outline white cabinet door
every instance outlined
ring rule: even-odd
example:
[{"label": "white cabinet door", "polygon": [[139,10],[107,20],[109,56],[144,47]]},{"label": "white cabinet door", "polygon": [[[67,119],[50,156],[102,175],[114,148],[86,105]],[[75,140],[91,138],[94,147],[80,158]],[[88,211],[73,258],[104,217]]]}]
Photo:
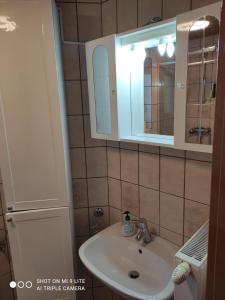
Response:
[{"label": "white cabinet door", "polygon": [[60,72],[59,51],[56,38],[57,33],[53,29],[53,3],[49,0],[41,0],[29,1],[23,0],[17,1],[0,1],[1,21],[0,42],[1,46],[0,65],[0,162],[2,173],[7,210],[20,210],[67,206],[69,194],[68,182],[66,142],[62,85],[60,81]]},{"label": "white cabinet door", "polygon": [[[70,293],[66,291],[44,291],[43,285],[49,286],[60,285],[51,283],[41,284],[36,283],[38,279],[74,279],[73,269],[72,248],[71,238],[69,208],[56,208],[54,209],[49,209],[10,213],[6,214],[7,226],[11,251],[14,273],[16,282],[21,281],[23,282],[32,281],[32,288],[21,288],[17,287],[18,300],[64,300],[75,299],[74,293]],[[42,290],[37,290],[37,286],[42,286]],[[19,282],[19,287],[23,284]]]},{"label": "white cabinet door", "polygon": [[215,113],[217,70],[218,42],[220,13],[221,3],[219,2],[214,4],[191,11],[177,16],[177,36],[176,59],[175,116],[175,124],[174,128],[175,134],[175,147],[181,149],[203,152],[212,152],[213,137]]},{"label": "white cabinet door", "polygon": [[116,65],[115,42],[115,35],[112,35],[102,38],[86,43],[86,49],[87,69],[90,111],[91,127],[91,135],[92,137],[101,139],[118,140],[117,110],[116,83]]}]

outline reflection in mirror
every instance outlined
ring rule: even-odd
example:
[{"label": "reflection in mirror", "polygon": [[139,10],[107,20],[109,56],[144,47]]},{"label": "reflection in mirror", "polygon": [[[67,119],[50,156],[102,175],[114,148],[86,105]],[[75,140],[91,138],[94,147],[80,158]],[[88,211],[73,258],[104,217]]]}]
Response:
[{"label": "reflection in mirror", "polygon": [[148,134],[152,134],[167,135],[172,136],[174,131],[174,91],[175,69],[175,49],[173,49],[167,45],[167,49],[163,49],[163,45],[159,45],[162,47],[154,47],[146,49],[146,57],[144,63],[144,120],[145,124],[144,128],[144,132]]},{"label": "reflection in mirror", "polygon": [[213,133],[216,93],[217,69],[218,47],[219,25],[218,19],[212,16],[205,16],[193,22],[189,32],[188,51],[187,83],[186,120],[186,142],[211,145],[213,141]]}]

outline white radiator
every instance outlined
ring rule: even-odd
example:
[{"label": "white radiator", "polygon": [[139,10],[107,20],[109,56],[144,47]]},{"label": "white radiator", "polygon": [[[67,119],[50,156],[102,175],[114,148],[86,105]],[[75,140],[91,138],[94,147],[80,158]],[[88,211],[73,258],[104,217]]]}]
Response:
[{"label": "white radiator", "polygon": [[193,235],[175,255],[175,266],[177,267],[180,263],[185,262],[191,267],[191,271],[189,275],[181,277],[183,282],[179,284],[175,284],[174,300],[205,300],[205,289],[206,279],[207,263],[208,241],[208,221],[205,224],[201,226],[199,230]]}]

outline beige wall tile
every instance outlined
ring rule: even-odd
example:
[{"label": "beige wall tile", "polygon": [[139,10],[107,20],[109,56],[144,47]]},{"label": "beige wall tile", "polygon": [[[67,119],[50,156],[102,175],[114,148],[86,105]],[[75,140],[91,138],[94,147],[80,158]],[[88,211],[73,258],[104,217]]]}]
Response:
[{"label": "beige wall tile", "polygon": [[185,197],[191,200],[194,200],[202,203],[209,204],[210,200],[211,178],[211,163],[191,160],[187,160],[186,163],[185,187]]},{"label": "beige wall tile", "polygon": [[79,36],[79,40],[82,41],[88,41],[96,39],[100,37],[101,35],[101,9],[100,5],[96,4],[88,4],[78,3],[78,20]]},{"label": "beige wall tile", "polygon": [[102,207],[104,211],[104,215],[101,217],[95,217],[94,214],[95,209],[94,207],[89,209],[90,226],[90,230],[91,234],[94,234],[99,231],[102,230],[108,226],[109,226],[109,210],[107,205],[106,207]]},{"label": "beige wall tile", "polygon": [[118,148],[120,144],[118,141],[113,141],[107,140],[107,146],[110,147],[114,147]]},{"label": "beige wall tile", "polygon": [[109,205],[115,208],[120,209],[121,209],[121,184],[120,180],[109,178],[108,178],[109,196]]},{"label": "beige wall tile", "polygon": [[215,0],[192,0],[192,9],[194,9],[208,5],[219,1]]},{"label": "beige wall tile", "polygon": [[84,3],[101,3],[101,0],[77,0],[77,2]]},{"label": "beige wall tile", "polygon": [[159,154],[159,147],[145,144],[139,144],[139,151],[146,152],[148,153]]},{"label": "beige wall tile", "polygon": [[210,206],[199,203],[185,199],[185,208],[184,227],[184,235],[190,237],[204,222],[208,220],[209,216],[209,207]]},{"label": "beige wall tile", "polygon": [[122,208],[123,212],[128,210],[132,213],[131,214],[137,217],[139,217],[139,205],[138,190],[138,186],[130,183],[124,182],[122,182]]},{"label": "beige wall tile", "polygon": [[113,294],[112,290],[106,287],[98,287],[93,289],[94,300],[112,300]]},{"label": "beige wall tile", "polygon": [[140,187],[140,217],[143,218],[144,218],[153,223],[158,224],[159,224],[159,191],[157,191],[142,187]]},{"label": "beige wall tile", "polygon": [[81,85],[79,81],[65,81],[65,88],[66,102],[66,106],[67,114],[70,115],[81,115],[82,113],[82,108],[81,89]]},{"label": "beige wall tile", "polygon": [[148,227],[151,233],[155,235],[159,235],[159,224],[156,224],[149,221],[147,221]]},{"label": "beige wall tile", "polygon": [[84,138],[83,121],[83,117],[81,116],[69,116],[67,117],[68,123],[68,129],[69,141],[70,147],[84,147]]},{"label": "beige wall tile", "polygon": [[138,184],[138,152],[129,150],[121,150],[121,179],[130,182]]},{"label": "beige wall tile", "polygon": [[111,34],[116,33],[117,28],[116,21],[116,0],[110,0],[108,1],[103,3],[102,6],[102,22],[103,34],[104,36],[107,35]]},{"label": "beige wall tile", "polygon": [[3,203],[4,199],[3,186],[3,184],[0,184],[0,215],[4,214],[3,213],[3,205],[4,201]]},{"label": "beige wall tile", "polygon": [[186,243],[190,238],[189,237],[185,237],[184,235],[184,243]]},{"label": "beige wall tile", "polygon": [[104,287],[104,283],[103,285],[102,281],[100,281],[97,277],[93,275],[93,285],[94,289],[96,287]]},{"label": "beige wall tile", "polygon": [[82,81],[81,88],[82,86],[82,95],[83,109],[83,113],[85,114],[89,114],[89,103],[88,88],[87,81]]},{"label": "beige wall tile", "polygon": [[85,178],[86,176],[86,171],[85,154],[85,149],[83,148],[72,148],[70,152],[71,158],[72,176],[72,178]]},{"label": "beige wall tile", "polygon": [[164,192],[173,194],[179,196],[183,196],[184,194],[184,159],[182,158],[170,157],[165,156],[161,156],[160,159],[160,190]]},{"label": "beige wall tile", "polygon": [[6,231],[2,229],[0,229],[0,241],[2,241],[6,239]]},{"label": "beige wall tile", "polygon": [[126,299],[119,295],[115,293],[113,293],[113,300],[126,300]]},{"label": "beige wall tile", "polygon": [[108,176],[114,178],[120,179],[120,150],[117,148],[107,147],[107,151],[108,169]]},{"label": "beige wall tile", "polygon": [[162,10],[161,12],[162,6],[162,0],[139,0],[138,3],[138,26],[143,26],[150,22],[153,17],[161,17]]},{"label": "beige wall tile", "polygon": [[63,61],[64,79],[67,80],[75,80],[80,79],[80,69],[78,49],[78,46],[74,45],[67,44],[63,44],[62,47],[62,57]]},{"label": "beige wall tile", "polygon": [[80,64],[80,75],[82,80],[87,80],[87,71],[86,60],[85,47],[86,46],[82,45],[80,46],[79,47]]},{"label": "beige wall tile", "polygon": [[183,13],[191,9],[191,1],[189,0],[181,0],[183,1],[177,0],[163,0],[163,19],[168,19],[174,17],[179,14]]},{"label": "beige wall tile", "polygon": [[75,234],[78,236],[84,236],[89,234],[89,221],[88,208],[80,208],[78,209],[74,209],[75,230]]},{"label": "beige wall tile", "polygon": [[84,122],[85,138],[85,146],[88,147],[102,146],[106,146],[106,141],[101,139],[96,139],[91,137],[90,119],[90,116],[88,115],[86,116],[84,116]]},{"label": "beige wall tile", "polygon": [[0,216],[0,229],[5,229],[4,223],[3,216]]},{"label": "beige wall tile", "polygon": [[118,32],[121,32],[136,28],[137,26],[137,0],[117,0],[117,6],[118,26]]},{"label": "beige wall tile", "polygon": [[87,184],[86,179],[73,179],[72,183],[73,191],[73,200],[74,206],[75,208],[84,207],[88,207],[87,189]]},{"label": "beige wall tile", "polygon": [[212,160],[212,154],[210,153],[204,153],[191,151],[187,151],[186,156],[186,158],[195,160],[206,161],[211,162]]},{"label": "beige wall tile", "polygon": [[13,298],[13,294],[12,290],[9,286],[9,282],[11,281],[11,276],[10,274],[6,274],[2,276],[1,275],[0,286],[0,299],[7,300],[12,300]]},{"label": "beige wall tile", "polygon": [[8,273],[10,273],[10,265],[8,255],[2,252],[0,252],[0,267],[1,265],[0,272],[0,276],[4,275]]},{"label": "beige wall tile", "polygon": [[172,149],[173,148],[160,147],[160,154],[166,155],[168,156],[181,157],[185,157],[185,152],[184,150]]},{"label": "beige wall tile", "polygon": [[107,167],[106,148],[104,147],[99,147],[95,148],[86,148],[87,169],[87,176],[90,177],[103,177],[107,176]]},{"label": "beige wall tile", "polygon": [[160,236],[165,239],[171,242],[176,245],[181,246],[182,246],[183,242],[183,236],[179,234],[172,232],[166,229],[161,227],[160,230]]},{"label": "beige wall tile", "polygon": [[[75,273],[77,278],[84,278],[85,280],[85,285],[84,285],[86,289],[90,287],[92,287],[92,275],[83,264],[79,258],[77,259],[78,261],[76,265],[75,263],[75,268],[74,268],[76,273]],[[78,299],[82,299],[82,296],[86,297],[86,291],[83,291],[84,294],[81,294],[83,293],[77,295],[77,291],[76,294],[76,300]],[[88,299],[92,300],[94,299],[90,298]],[[92,291],[89,289],[88,289],[88,290]],[[84,297],[83,299],[85,299]],[[90,295],[91,297],[91,294]]]},{"label": "beige wall tile", "polygon": [[57,5],[61,10],[62,20],[59,21],[63,21],[63,31],[64,41],[76,41],[78,40],[77,29],[77,19],[76,4],[74,3],[61,3]]},{"label": "beige wall tile", "polygon": [[159,155],[152,154],[148,153],[139,152],[139,184],[144,186],[147,187],[155,189],[159,189]]},{"label": "beige wall tile", "polygon": [[89,205],[90,207],[97,206],[104,206],[108,205],[108,184],[106,176],[105,178],[92,178],[88,179],[88,193]]},{"label": "beige wall tile", "polygon": [[108,208],[110,209],[110,224],[114,224],[120,222],[121,222],[121,210],[117,209],[113,207]]},{"label": "beige wall tile", "polygon": [[93,300],[92,291],[92,289],[90,288],[85,291],[80,291],[76,292],[76,300]]},{"label": "beige wall tile", "polygon": [[179,234],[183,234],[183,207],[184,199],[179,197],[163,193],[160,193],[160,225],[165,228]]},{"label": "beige wall tile", "polygon": [[130,150],[138,150],[138,144],[130,142],[120,142],[120,148]]}]

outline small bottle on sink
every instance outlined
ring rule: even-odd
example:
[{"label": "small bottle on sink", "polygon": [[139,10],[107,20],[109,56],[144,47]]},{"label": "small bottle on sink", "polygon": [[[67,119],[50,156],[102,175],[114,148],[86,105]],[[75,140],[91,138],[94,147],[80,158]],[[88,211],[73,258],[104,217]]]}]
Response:
[{"label": "small bottle on sink", "polygon": [[130,213],[131,212],[127,211],[123,213],[123,217],[122,230],[122,234],[124,237],[128,237],[134,235],[136,232],[136,227],[134,222],[132,220],[131,222]]}]

